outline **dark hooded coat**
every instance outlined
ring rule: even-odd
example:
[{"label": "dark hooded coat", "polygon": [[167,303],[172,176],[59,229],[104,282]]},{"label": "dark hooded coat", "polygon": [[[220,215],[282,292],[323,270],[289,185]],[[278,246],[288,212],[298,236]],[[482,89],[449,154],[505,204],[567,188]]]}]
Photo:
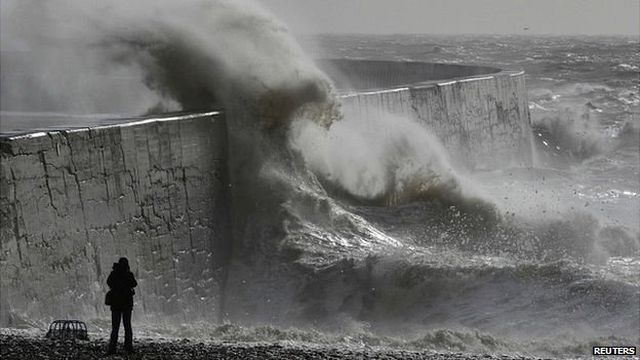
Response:
[{"label": "dark hooded coat", "polygon": [[135,293],[133,289],[137,286],[137,282],[135,279],[133,274],[130,270],[127,262],[121,261],[117,263],[114,263],[112,272],[108,275],[107,284],[112,292],[111,297],[111,310],[131,310],[133,307],[133,296]]}]

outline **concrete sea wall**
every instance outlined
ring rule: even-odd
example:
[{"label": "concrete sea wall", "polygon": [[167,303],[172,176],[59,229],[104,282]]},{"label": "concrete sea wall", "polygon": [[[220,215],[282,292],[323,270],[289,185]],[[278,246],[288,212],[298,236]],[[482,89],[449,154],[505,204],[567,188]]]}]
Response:
[{"label": "concrete sea wall", "polygon": [[91,128],[42,132],[1,138],[0,197],[1,242],[0,267],[0,282],[2,325],[19,324],[20,319],[85,318],[98,315],[109,309],[103,305],[106,278],[118,256],[127,256],[140,285],[136,296],[137,316],[159,313],[178,316],[179,320],[200,319],[216,320],[221,290],[219,285],[228,252],[228,200],[226,196],[226,131],[222,117],[218,112],[193,116],[180,116]]},{"label": "concrete sea wall", "polygon": [[[367,61],[358,72],[357,66],[362,61],[352,60],[342,60],[326,67],[337,74],[342,74],[340,82],[348,87],[343,96],[345,112],[358,116],[375,116],[385,112],[413,118],[436,135],[450,151],[452,157],[458,164],[470,169],[490,169],[499,167],[531,165],[532,161],[530,119],[524,72],[504,71],[489,67],[440,64],[426,64],[422,68],[418,62]],[[423,81],[410,83],[405,72]]]},{"label": "concrete sea wall", "polygon": [[[226,271],[232,248],[226,126],[221,112],[168,116],[105,125],[0,135],[0,326],[16,326],[22,319],[87,318],[104,315],[103,295],[106,291],[105,279],[118,256],[127,256],[140,285],[137,294],[135,316],[152,318],[158,313],[184,322],[197,319],[216,321],[221,310]],[[329,65],[342,88],[345,111],[363,117],[388,112],[412,117],[436,134],[453,153],[456,161],[472,169],[531,163],[529,118],[523,72],[503,72],[494,68],[437,64],[370,62],[342,60]]]}]

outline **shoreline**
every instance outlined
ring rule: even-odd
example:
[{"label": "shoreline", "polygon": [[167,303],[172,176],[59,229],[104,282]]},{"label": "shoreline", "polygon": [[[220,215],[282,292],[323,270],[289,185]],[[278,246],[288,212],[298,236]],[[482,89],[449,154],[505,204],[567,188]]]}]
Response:
[{"label": "shoreline", "polygon": [[0,333],[0,358],[5,359],[106,359],[245,359],[298,359],[302,360],[329,359],[362,359],[392,360],[437,359],[443,360],[464,359],[519,359],[526,360],[535,358],[528,357],[498,354],[479,354],[456,352],[417,351],[373,348],[365,347],[351,348],[313,344],[270,342],[209,342],[200,340],[178,339],[171,340],[164,338],[159,339],[147,338],[134,339],[134,354],[126,354],[122,348],[122,339],[120,339],[117,355],[106,356],[108,338],[91,336],[89,341],[64,341],[47,339],[34,333],[23,333],[19,331],[13,331],[9,333]]}]

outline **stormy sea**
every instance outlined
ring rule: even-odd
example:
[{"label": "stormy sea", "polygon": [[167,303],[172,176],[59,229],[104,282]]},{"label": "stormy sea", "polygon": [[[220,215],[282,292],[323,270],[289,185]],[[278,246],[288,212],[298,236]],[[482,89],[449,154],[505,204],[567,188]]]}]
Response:
[{"label": "stormy sea", "polygon": [[[27,129],[24,112],[41,113],[50,127],[66,125],[53,122],[72,113],[89,119],[223,108],[228,122],[234,246],[226,287],[227,298],[217,324],[134,321],[135,338],[150,350],[154,342],[175,341],[179,348],[189,342],[252,344],[308,349],[341,349],[334,358],[383,353],[393,358],[414,358],[439,353],[462,357],[485,355],[560,357],[589,356],[593,345],[638,345],[640,341],[640,111],[638,38],[622,37],[479,35],[326,35],[296,37],[266,10],[252,3],[219,1],[188,1],[181,5],[167,0],[100,7],[94,6],[30,6],[18,4],[13,11],[47,15],[40,25],[56,31],[34,35],[30,27],[6,25],[3,52],[41,54],[26,61],[3,58],[2,126]],[[340,100],[344,90],[313,61],[320,58],[434,62],[479,65],[526,72],[533,152],[532,165],[470,170],[452,161],[456,149],[446,149],[434,133],[412,119],[382,112],[367,117],[354,115]],[[38,94],[40,87],[55,84],[56,94],[27,99],[11,85],[9,68],[36,72],[46,64],[48,71],[38,82],[21,84]],[[84,72],[84,91],[64,91],[66,74]],[[88,320],[92,334],[106,338],[110,325],[107,318]],[[37,333],[40,319],[25,319],[34,326],[26,333]],[[124,90],[105,90],[105,84]]]}]

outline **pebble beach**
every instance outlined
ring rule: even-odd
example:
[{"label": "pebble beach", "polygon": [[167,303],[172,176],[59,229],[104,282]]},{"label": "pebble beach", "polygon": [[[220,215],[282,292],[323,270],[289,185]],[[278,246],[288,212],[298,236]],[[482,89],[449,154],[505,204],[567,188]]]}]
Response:
[{"label": "pebble beach", "polygon": [[471,359],[497,360],[512,359],[534,359],[525,357],[515,357],[507,355],[474,354],[466,353],[445,353],[429,351],[409,351],[371,348],[319,347],[315,345],[271,343],[229,343],[193,341],[186,339],[135,339],[134,344],[135,352],[129,355],[120,347],[116,355],[106,355],[107,338],[91,338],[87,341],[65,341],[48,339],[43,336],[26,333],[15,332],[0,334],[0,356],[3,360],[16,359],[142,359],[259,359],[292,359],[296,360],[343,359],[412,360],[423,359],[436,360]]}]

